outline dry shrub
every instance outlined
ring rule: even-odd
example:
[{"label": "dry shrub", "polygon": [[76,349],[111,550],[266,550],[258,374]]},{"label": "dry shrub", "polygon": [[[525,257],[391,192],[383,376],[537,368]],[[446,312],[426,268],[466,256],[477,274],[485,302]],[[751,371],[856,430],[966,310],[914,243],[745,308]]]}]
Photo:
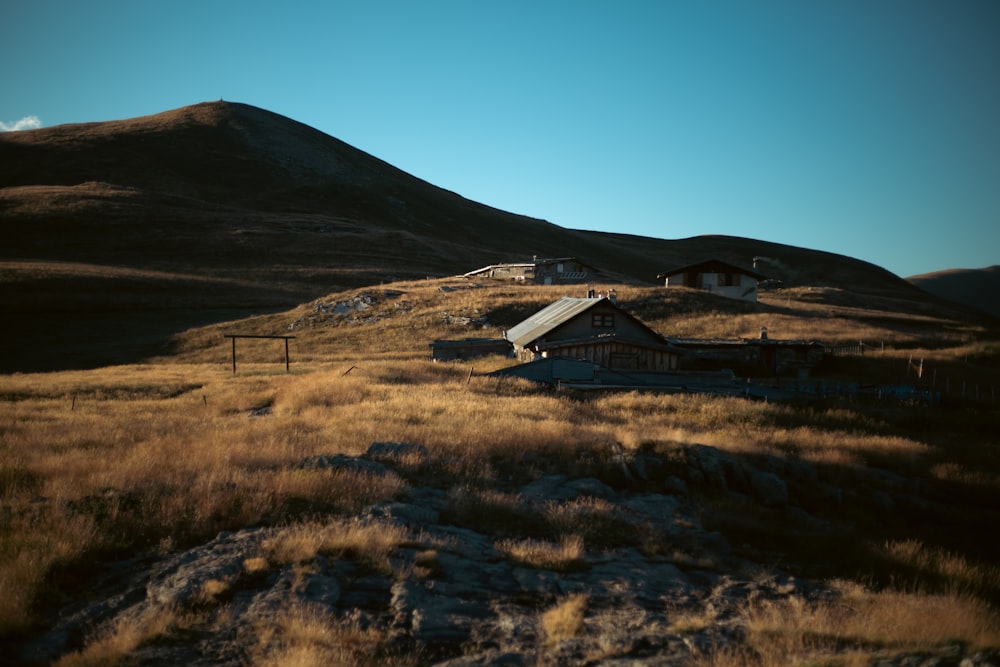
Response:
[{"label": "dry shrub", "polygon": [[578,535],[562,536],[558,543],[541,540],[516,540],[510,539],[497,542],[495,546],[497,550],[515,561],[532,567],[562,572],[567,572],[580,569],[586,566],[584,540]]},{"label": "dry shrub", "polygon": [[633,543],[638,537],[636,524],[630,520],[620,507],[604,499],[588,496],[584,496],[567,501],[547,503],[545,507],[545,518],[557,532],[569,534],[578,534],[589,544],[604,548],[610,548]]},{"label": "dry shrub", "polygon": [[294,499],[310,504],[328,507],[335,507],[345,511],[356,512],[373,503],[397,497],[406,490],[406,483],[395,473],[380,475],[369,474],[361,471],[345,470],[287,469],[257,476],[258,492],[269,493],[279,504],[286,499]]},{"label": "dry shrub", "polygon": [[476,489],[465,485],[452,490],[443,513],[443,519],[464,526],[473,526],[477,531],[500,533],[536,533],[544,530],[546,524],[543,517],[519,494],[508,493],[490,489]]},{"label": "dry shrub", "polygon": [[79,651],[65,655],[54,663],[54,667],[102,667],[126,663],[129,655],[143,644],[169,633],[187,621],[179,616],[171,609],[149,607],[141,615],[122,617],[112,626],[99,633]]},{"label": "dry shrub", "polygon": [[911,571],[921,592],[943,591],[954,594],[978,595],[987,597],[1000,591],[1000,568],[996,565],[982,565],[971,562],[959,554],[935,547],[928,547],[918,540],[911,540],[901,541],[888,541],[876,550],[877,555],[890,562],[903,567]]},{"label": "dry shrub", "polygon": [[276,563],[289,564],[303,563],[311,560],[318,554],[355,558],[380,571],[391,572],[390,555],[402,544],[407,541],[408,535],[405,528],[386,522],[367,523],[357,520],[332,519],[325,522],[308,522],[274,530],[263,542],[264,553],[269,560]]},{"label": "dry shrub", "polygon": [[670,617],[669,632],[679,634],[691,634],[699,632],[715,624],[717,620],[718,616],[716,609],[709,605],[704,608],[696,610],[685,610],[671,613]]},{"label": "dry shrub", "polygon": [[69,563],[83,554],[85,550],[100,540],[94,521],[89,517],[58,514],[36,516],[26,515],[9,517],[0,528],[0,637],[15,634],[28,628],[33,620],[32,610],[36,594],[57,564]]},{"label": "dry shrub", "polygon": [[872,592],[852,582],[833,582],[841,597],[830,601],[811,602],[797,596],[775,601],[764,600],[750,603],[743,613],[750,643],[761,655],[778,654],[805,657],[819,654],[825,650],[847,644],[911,651],[926,650],[957,642],[976,648],[995,647],[1000,641],[1000,625],[994,612],[985,604],[970,598],[957,595],[922,595],[892,591]]},{"label": "dry shrub", "polygon": [[256,627],[257,641],[250,663],[256,667],[317,667],[331,665],[350,667],[374,666],[379,664],[412,665],[417,663],[415,656],[391,653],[386,650],[387,637],[384,632],[372,626],[365,626],[358,614],[337,617],[319,605],[297,604],[283,609]]},{"label": "dry shrub", "polygon": [[588,601],[588,597],[584,594],[575,594],[562,599],[553,607],[542,613],[541,618],[541,629],[547,646],[553,647],[563,640],[571,639],[579,635],[583,627],[583,623]]}]

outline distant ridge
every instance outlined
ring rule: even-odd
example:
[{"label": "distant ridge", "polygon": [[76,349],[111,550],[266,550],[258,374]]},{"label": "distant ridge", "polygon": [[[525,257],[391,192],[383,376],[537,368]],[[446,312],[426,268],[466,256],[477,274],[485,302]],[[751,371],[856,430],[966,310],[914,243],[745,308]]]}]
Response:
[{"label": "distant ridge", "polygon": [[1000,320],[1000,268],[1000,264],[980,269],[954,269],[911,276],[907,280],[918,287],[939,297],[975,308]]},{"label": "distant ridge", "polygon": [[[892,295],[917,302],[931,297],[881,267],[840,255],[744,238],[684,233],[678,241],[575,230],[483,205],[427,182],[307,125],[252,106],[219,100],[132,119],[65,125],[0,134],[0,298],[7,327],[1,336],[18,340],[18,353],[0,352],[0,371],[40,366],[95,365],[141,358],[175,331],[252,312],[282,309],[337,290],[398,280],[461,274],[484,265],[539,256],[574,256],[616,281],[651,284],[659,272],[711,257],[749,268],[758,256],[759,271],[788,285],[833,285],[859,293]],[[134,345],[116,345],[98,355],[77,354],[81,345],[111,334]],[[664,220],[664,235],[676,236],[679,229]]]}]

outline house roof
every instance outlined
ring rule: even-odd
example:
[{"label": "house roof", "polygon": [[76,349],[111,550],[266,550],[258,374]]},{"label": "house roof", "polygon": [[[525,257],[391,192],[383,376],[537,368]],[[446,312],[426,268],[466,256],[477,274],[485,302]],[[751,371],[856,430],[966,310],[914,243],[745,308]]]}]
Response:
[{"label": "house roof", "polygon": [[587,311],[599,303],[604,302],[610,304],[611,302],[605,298],[601,299],[562,297],[562,298],[530,316],[504,333],[507,340],[515,344],[523,346],[540,338],[564,323]]},{"label": "house roof", "polygon": [[657,279],[663,279],[669,276],[693,271],[702,272],[732,272],[739,273],[760,280],[766,279],[765,275],[714,258],[710,258],[690,265],[675,268],[658,274]]},{"label": "house roof", "polygon": [[[493,264],[462,274],[465,278],[497,268],[528,268],[568,262],[575,262],[583,266],[589,266],[578,260],[574,257],[565,257],[561,258],[537,258],[523,262],[514,262]],[[586,273],[581,273],[581,277],[585,277]]]},{"label": "house roof", "polygon": [[505,338],[513,344],[524,347],[545,336],[562,325],[585,313],[589,310],[599,305],[609,306],[626,317],[634,321],[641,327],[649,331],[651,336],[662,341],[662,336],[607,298],[585,298],[564,297],[539,311],[513,327],[505,333]]}]

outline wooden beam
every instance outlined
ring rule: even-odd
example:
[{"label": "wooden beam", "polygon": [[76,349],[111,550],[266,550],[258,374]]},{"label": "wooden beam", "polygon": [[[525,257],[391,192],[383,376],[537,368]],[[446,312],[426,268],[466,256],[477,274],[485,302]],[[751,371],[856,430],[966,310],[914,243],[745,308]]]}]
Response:
[{"label": "wooden beam", "polygon": [[295,336],[277,335],[262,335],[240,334],[224,334],[224,338],[230,338],[232,341],[232,364],[233,374],[236,375],[236,339],[241,338],[268,339],[283,339],[285,346],[285,357],[286,373],[290,371],[289,345],[288,340],[297,338]]}]

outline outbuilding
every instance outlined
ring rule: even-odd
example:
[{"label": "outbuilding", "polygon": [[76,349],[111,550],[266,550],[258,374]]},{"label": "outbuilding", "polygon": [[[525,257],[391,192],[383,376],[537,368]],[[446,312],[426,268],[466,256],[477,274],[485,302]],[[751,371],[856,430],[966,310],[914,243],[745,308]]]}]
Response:
[{"label": "outbuilding", "polygon": [[493,264],[464,274],[464,278],[483,278],[540,284],[576,284],[594,280],[597,275],[596,270],[572,257],[540,259],[536,256],[527,262]]},{"label": "outbuilding", "polygon": [[759,282],[766,279],[765,275],[716,259],[709,259],[697,263],[672,269],[659,274],[657,278],[663,281],[667,288],[680,286],[708,291],[722,296],[756,302]]}]

